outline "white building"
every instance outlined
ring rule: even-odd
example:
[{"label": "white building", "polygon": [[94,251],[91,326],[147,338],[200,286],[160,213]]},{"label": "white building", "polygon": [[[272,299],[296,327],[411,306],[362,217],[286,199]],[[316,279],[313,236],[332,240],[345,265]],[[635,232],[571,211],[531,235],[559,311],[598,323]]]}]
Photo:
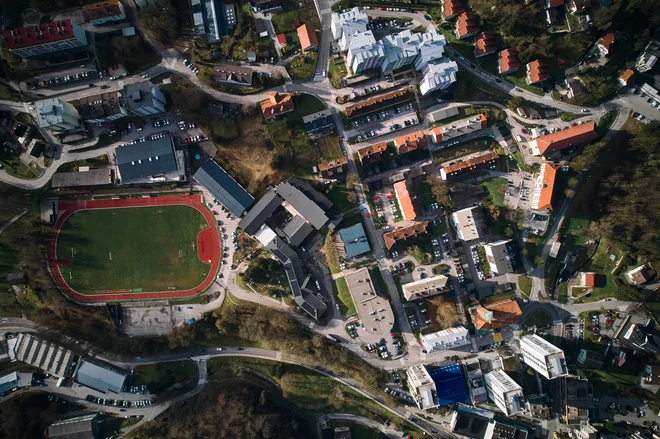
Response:
[{"label": "white building", "polygon": [[72,351],[47,341],[36,338],[31,334],[23,333],[19,333],[17,337],[7,340],[9,357],[14,361],[20,361],[42,370],[59,378],[63,378],[69,375],[70,369],[75,355]]},{"label": "white building", "polygon": [[423,78],[420,84],[420,91],[423,96],[433,91],[445,89],[455,82],[458,69],[457,63],[446,58],[442,58],[442,59],[426,65],[422,72]]},{"label": "white building", "polygon": [[367,31],[352,36],[348,49],[347,56],[347,65],[355,75],[369,69],[380,68],[384,60],[384,52],[382,43],[376,41],[371,31]]},{"label": "white building", "polygon": [[456,227],[458,238],[464,241],[471,241],[482,237],[483,220],[481,208],[480,206],[475,206],[457,211],[452,214],[452,221]]},{"label": "white building", "polygon": [[514,268],[512,262],[511,255],[508,254],[512,244],[512,239],[507,240],[501,240],[484,245],[485,254],[491,270],[496,275],[500,275],[513,272]]},{"label": "white building", "polygon": [[40,100],[35,103],[36,120],[39,127],[50,129],[56,131],[67,131],[81,129],[81,119],[79,114],[75,107],[69,103],[56,98]]},{"label": "white building", "polygon": [[438,275],[408,283],[402,285],[404,297],[409,301],[431,296],[439,294],[449,290],[451,286],[448,286],[448,278],[443,275]]},{"label": "white building", "polygon": [[147,116],[165,112],[167,102],[165,97],[158,87],[149,81],[126,85],[124,96],[130,110],[137,115],[142,116]]},{"label": "white building", "polygon": [[451,107],[447,107],[443,108],[427,113],[427,116],[430,122],[435,122],[440,121],[447,118],[455,116],[459,114],[459,106],[453,106]]},{"label": "white building", "polygon": [[484,375],[486,389],[489,397],[507,416],[512,416],[524,411],[524,398],[522,388],[508,375],[501,369],[496,369]]},{"label": "white building", "polygon": [[548,379],[553,379],[567,375],[568,373],[563,351],[549,342],[545,340],[536,334],[532,334],[522,338],[520,342],[521,353],[526,364]]},{"label": "white building", "polygon": [[411,393],[418,407],[423,410],[436,407],[438,406],[438,401],[437,390],[434,382],[424,365],[416,365],[407,369],[407,383]]},{"label": "white building", "polygon": [[341,51],[346,51],[349,46],[351,38],[358,33],[362,33],[367,31],[367,25],[369,20],[366,14],[360,12],[359,8],[356,7],[345,13],[336,12],[332,14],[331,21],[331,27],[333,39],[338,42]]},{"label": "white building", "polygon": [[468,330],[462,326],[451,328],[420,336],[422,345],[427,352],[440,351],[451,349],[456,349],[465,346],[471,345],[471,341]]}]

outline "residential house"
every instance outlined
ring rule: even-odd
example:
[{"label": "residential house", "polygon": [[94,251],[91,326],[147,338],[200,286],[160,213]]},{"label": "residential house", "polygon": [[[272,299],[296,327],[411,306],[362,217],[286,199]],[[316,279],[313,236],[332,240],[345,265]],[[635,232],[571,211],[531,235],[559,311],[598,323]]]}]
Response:
[{"label": "residential house", "polygon": [[550,70],[546,62],[541,60],[536,60],[527,64],[526,67],[527,72],[526,76],[526,80],[528,84],[535,84],[539,82],[545,81],[551,77]]},{"label": "residential house", "polygon": [[587,288],[592,288],[596,286],[596,274],[592,272],[582,272],[580,275],[580,285]]},{"label": "residential house", "polygon": [[35,102],[35,112],[37,125],[41,128],[46,128],[55,131],[71,131],[81,129],[82,127],[80,115],[73,105],[58,98],[50,98]]},{"label": "residential house", "polygon": [[545,0],[545,4],[546,20],[547,24],[551,25],[559,20],[564,17],[565,13],[564,6],[564,0]]},{"label": "residential house", "polygon": [[522,318],[522,311],[517,301],[509,298],[505,298],[483,305],[478,305],[469,309],[469,313],[476,329],[482,331],[490,331],[514,324],[519,323]]},{"label": "residential house", "polygon": [[485,254],[491,270],[495,276],[513,272],[520,267],[520,261],[517,254],[517,250],[515,244],[510,238],[506,240],[500,240],[484,245]]},{"label": "residential house", "polygon": [[410,194],[408,184],[408,180],[403,180],[394,184],[394,191],[397,198],[398,204],[402,214],[403,219],[408,221],[412,221],[416,218],[416,214],[415,209],[413,202],[413,198]]},{"label": "residential house", "polygon": [[450,20],[465,12],[465,8],[463,5],[461,0],[443,0],[441,7],[442,13],[445,20]]},{"label": "residential house", "polygon": [[27,146],[32,148],[29,151],[29,155],[36,158],[40,158],[44,156],[44,153],[48,150],[48,146],[44,143],[40,142],[35,139]]},{"label": "residential house", "polygon": [[128,106],[120,93],[113,91],[114,92],[102,93],[98,95],[84,97],[79,99],[78,111],[80,116],[85,122],[92,123],[101,123],[119,119],[128,116]]},{"label": "residential house", "polygon": [[553,153],[585,143],[599,138],[595,128],[596,126],[594,121],[590,121],[579,125],[573,126],[557,132],[548,134],[537,138],[530,142],[530,147],[534,155],[540,155],[547,156]]},{"label": "residential house", "polygon": [[322,178],[331,179],[344,178],[348,170],[348,162],[346,157],[341,157],[341,158],[332,160],[328,162],[318,164],[315,168],[316,168],[318,173]]},{"label": "residential house", "polygon": [[498,65],[498,73],[502,75],[509,74],[514,72],[520,69],[521,64],[518,58],[518,53],[516,49],[510,48],[499,52]]},{"label": "residential house", "polygon": [[403,293],[406,300],[410,301],[428,297],[452,290],[451,284],[448,283],[448,278],[443,275],[438,275],[403,284],[402,287]]},{"label": "residential house", "polygon": [[14,135],[17,139],[18,144],[22,146],[27,142],[29,137],[32,130],[30,125],[26,125],[19,122],[15,120],[10,128],[9,132]]},{"label": "residential house", "polygon": [[488,31],[486,31],[478,34],[475,41],[475,50],[474,48],[475,57],[478,58],[497,52],[497,47],[495,43],[495,39],[492,33]]},{"label": "residential house", "polygon": [[479,26],[478,17],[473,13],[468,11],[460,14],[457,19],[455,28],[455,32],[456,38],[460,39],[464,39],[476,35],[479,31]]},{"label": "residential house", "polygon": [[[621,344],[637,351],[648,353],[654,355],[660,354],[660,337],[654,333],[654,328],[649,325],[637,324],[628,319],[618,331],[618,340]],[[616,366],[619,367],[625,363],[626,359],[625,351],[621,351]]]},{"label": "residential house", "polygon": [[4,30],[3,34],[5,48],[19,56],[26,58],[37,57],[63,51],[70,51],[82,47],[87,46],[87,38],[84,30],[69,18],[64,20],[38,24],[10,30]]},{"label": "residential house", "polygon": [[419,149],[427,149],[427,142],[423,131],[420,130],[412,133],[397,137],[394,139],[394,143],[399,155],[405,154]]},{"label": "residential house", "polygon": [[585,368],[592,369],[600,369],[603,367],[605,358],[603,354],[593,351],[582,348],[578,354],[577,363],[581,366]]},{"label": "residential house", "polygon": [[552,201],[556,176],[559,167],[546,162],[541,165],[540,171],[535,183],[531,204],[532,209],[549,211],[553,211]]},{"label": "residential house", "polygon": [[436,127],[431,130],[431,135],[434,143],[439,143],[451,140],[466,135],[471,134],[477,131],[487,128],[487,117],[483,114],[478,114],[467,118],[454,121],[449,124]]},{"label": "residential house", "polygon": [[578,13],[582,13],[586,11],[590,4],[590,0],[567,0],[567,7],[568,11],[574,14]]},{"label": "residential house", "polygon": [[443,180],[448,180],[458,176],[463,175],[476,170],[483,169],[488,169],[496,166],[499,155],[495,152],[488,152],[488,153],[458,162],[452,165],[446,166],[440,169],[440,175]]},{"label": "residential house", "polygon": [[615,35],[613,31],[609,31],[602,37],[596,42],[596,47],[599,51],[601,55],[605,56],[609,54],[615,41]]},{"label": "residential house", "polygon": [[585,88],[583,84],[579,78],[575,77],[566,78],[565,83],[568,92],[566,96],[570,99],[583,96],[587,93]]},{"label": "residential house", "polygon": [[158,87],[149,81],[145,81],[137,83],[129,84],[125,86],[123,96],[131,112],[142,117],[158,114],[166,111],[167,101],[165,97]]},{"label": "residential house", "polygon": [[82,6],[82,13],[85,21],[91,23],[96,26],[125,20],[126,18],[123,4],[118,0],[107,0]]},{"label": "residential house", "polygon": [[384,241],[387,248],[389,250],[398,242],[413,237],[417,236],[426,232],[428,225],[429,221],[424,221],[409,226],[396,229],[394,231],[388,232],[383,234]]},{"label": "residential house", "polygon": [[306,23],[297,28],[297,32],[301,47],[304,52],[315,51],[318,47],[319,43],[314,28],[310,24]]},{"label": "residential house", "polygon": [[380,161],[387,148],[386,142],[381,142],[383,143],[374,144],[364,148],[358,149],[358,155],[362,166],[366,166]]},{"label": "residential house", "polygon": [[645,265],[641,265],[625,273],[625,276],[629,283],[633,285],[640,286],[646,284],[651,278],[647,269]]},{"label": "residential house", "polygon": [[456,228],[458,238],[464,241],[471,241],[483,237],[484,225],[484,220],[482,211],[480,206],[474,206],[453,212],[451,218],[451,219]]},{"label": "residential house", "polygon": [[271,92],[268,99],[263,101],[260,103],[262,112],[266,119],[273,119],[290,112],[294,110],[294,106],[291,94],[275,92]]},{"label": "residential house", "polygon": [[437,332],[420,335],[421,343],[424,351],[430,353],[447,350],[455,350],[472,344],[469,332],[466,328],[462,326],[448,328]]},{"label": "residential house", "polygon": [[225,64],[215,64],[212,75],[211,75],[215,82],[220,83],[244,86],[251,86],[253,79],[253,72],[251,68],[241,66]]},{"label": "residential house", "polygon": [[660,42],[654,39],[647,45],[647,46],[643,52],[641,53],[636,62],[635,68],[638,72],[643,73],[650,71],[654,68],[657,62],[660,55]]},{"label": "residential house", "polygon": [[330,109],[326,109],[303,117],[303,122],[309,138],[314,139],[335,133],[336,129],[334,117]]},{"label": "residential house", "polygon": [[283,8],[283,0],[250,0],[251,5],[259,12],[270,11],[276,9]]},{"label": "residential house", "polygon": [[618,77],[618,81],[621,86],[624,87],[628,86],[631,82],[632,78],[634,75],[634,71],[631,69],[625,69],[623,73]]},{"label": "residential house", "polygon": [[264,20],[260,18],[256,18],[253,20],[256,33],[259,38],[268,37],[268,32],[266,28]]}]

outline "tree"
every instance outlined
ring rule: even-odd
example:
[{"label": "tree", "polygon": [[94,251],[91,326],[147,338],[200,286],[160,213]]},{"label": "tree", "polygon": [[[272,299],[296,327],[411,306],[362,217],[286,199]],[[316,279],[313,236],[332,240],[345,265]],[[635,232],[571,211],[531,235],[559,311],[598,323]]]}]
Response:
[{"label": "tree", "polygon": [[451,203],[451,199],[449,193],[449,186],[447,182],[443,180],[438,176],[428,176],[427,179],[427,183],[430,185],[432,194],[433,194],[437,203],[444,206],[449,206]]},{"label": "tree", "polygon": [[177,326],[173,328],[168,337],[168,340],[170,348],[173,349],[180,347],[187,347],[194,341],[195,337],[195,331],[193,327],[186,323],[182,326]]},{"label": "tree", "polygon": [[545,262],[543,258],[539,255],[538,255],[534,258],[534,262],[537,267],[543,267]]},{"label": "tree", "polygon": [[351,173],[347,175],[346,180],[346,186],[347,190],[354,190],[356,185],[358,182],[358,178],[356,174]]},{"label": "tree", "polygon": [[519,96],[515,96],[515,97],[510,98],[507,103],[507,107],[510,109],[515,111],[518,107],[520,107],[524,106],[525,102],[523,98]]},{"label": "tree", "polygon": [[569,178],[568,183],[567,181],[569,187],[571,188],[575,188],[578,184],[578,179],[574,177],[570,177],[572,178]]},{"label": "tree", "polygon": [[164,44],[168,43],[177,36],[179,29],[179,25],[177,21],[178,14],[176,10],[169,0],[154,0],[147,3],[147,6],[139,12],[140,20],[145,28],[160,42]]},{"label": "tree", "polygon": [[525,246],[521,251],[522,254],[526,256],[529,252],[527,248]]},{"label": "tree", "polygon": [[510,238],[513,237],[513,231],[511,226],[507,226],[505,229],[504,233],[505,235],[506,236]]},{"label": "tree", "polygon": [[644,296],[639,290],[632,286],[627,284],[621,284],[615,291],[615,295],[616,299],[624,301],[637,301],[642,300]]},{"label": "tree", "polygon": [[351,191],[347,193],[347,199],[350,203],[355,204],[357,204],[358,200],[358,196],[357,195],[354,191]]},{"label": "tree", "polygon": [[575,190],[568,188],[564,191],[566,197],[569,198],[573,198],[575,195]]}]

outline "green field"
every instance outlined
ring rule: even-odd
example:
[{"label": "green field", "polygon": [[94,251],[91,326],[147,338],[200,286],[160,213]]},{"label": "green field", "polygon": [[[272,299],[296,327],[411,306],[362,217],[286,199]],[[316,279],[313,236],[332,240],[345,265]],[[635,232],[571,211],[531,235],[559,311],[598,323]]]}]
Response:
[{"label": "green field", "polygon": [[166,291],[170,289],[183,290],[194,288],[202,282],[209,272],[209,266],[197,258],[197,234],[208,226],[201,214],[190,206],[160,206],[133,208],[85,210],[75,213],[64,221],[57,242],[57,259],[73,261],[70,265],[58,265],[65,280],[71,288],[82,294],[94,294],[105,290]]}]

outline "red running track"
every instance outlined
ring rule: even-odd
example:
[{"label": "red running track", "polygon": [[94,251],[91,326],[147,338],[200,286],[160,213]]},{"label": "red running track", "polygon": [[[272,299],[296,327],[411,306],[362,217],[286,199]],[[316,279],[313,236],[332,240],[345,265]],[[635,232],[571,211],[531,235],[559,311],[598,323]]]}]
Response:
[{"label": "red running track", "polygon": [[[221,256],[220,238],[216,228],[216,219],[202,204],[202,197],[200,193],[191,195],[99,200],[59,201],[59,215],[48,243],[48,255],[52,273],[59,287],[68,295],[74,299],[85,302],[99,302],[137,300],[166,299],[179,298],[192,296],[204,291],[211,285],[220,264]],[[75,212],[82,210],[154,206],[165,206],[167,205],[186,205],[195,209],[203,215],[207,222],[209,227],[198,234],[198,256],[206,258],[201,260],[206,263],[211,259],[211,267],[207,276],[202,283],[193,289],[176,291],[151,292],[112,294],[84,295],[70,288],[64,279],[58,267],[59,263],[56,257],[56,247],[57,237],[64,221]]]}]

